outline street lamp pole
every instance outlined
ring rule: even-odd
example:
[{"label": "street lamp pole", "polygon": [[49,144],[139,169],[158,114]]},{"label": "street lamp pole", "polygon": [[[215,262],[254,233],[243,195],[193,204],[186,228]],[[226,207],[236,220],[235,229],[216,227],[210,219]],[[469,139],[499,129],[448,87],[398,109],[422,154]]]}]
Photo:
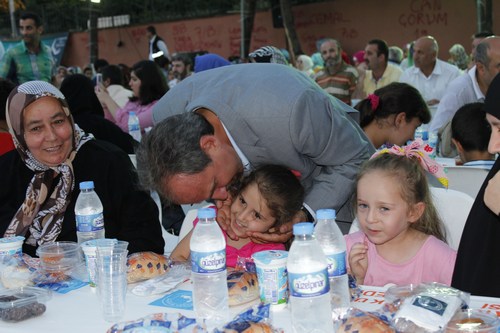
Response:
[{"label": "street lamp pole", "polygon": [[97,24],[98,18],[97,11],[95,7],[94,3],[100,3],[100,0],[91,0],[89,4],[89,34],[90,40],[89,44],[90,54],[90,64],[96,63],[95,62],[98,57],[98,33]]},{"label": "street lamp pole", "polygon": [[18,34],[17,33],[17,22],[16,22],[14,13],[15,11],[14,0],[9,0],[9,9],[11,25],[12,32],[12,36],[13,38],[17,38]]}]

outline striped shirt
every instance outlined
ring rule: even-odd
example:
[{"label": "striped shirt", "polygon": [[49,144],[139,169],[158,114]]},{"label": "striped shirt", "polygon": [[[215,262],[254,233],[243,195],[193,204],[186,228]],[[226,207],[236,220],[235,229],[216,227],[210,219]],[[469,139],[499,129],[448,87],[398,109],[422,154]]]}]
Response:
[{"label": "striped shirt", "polygon": [[329,75],[325,70],[320,71],[316,76],[315,80],[318,85],[328,93],[344,102],[345,103],[351,106],[351,96],[354,91],[356,87],[358,76],[358,72],[354,67],[347,64],[343,62],[342,66],[338,72],[333,75]]}]

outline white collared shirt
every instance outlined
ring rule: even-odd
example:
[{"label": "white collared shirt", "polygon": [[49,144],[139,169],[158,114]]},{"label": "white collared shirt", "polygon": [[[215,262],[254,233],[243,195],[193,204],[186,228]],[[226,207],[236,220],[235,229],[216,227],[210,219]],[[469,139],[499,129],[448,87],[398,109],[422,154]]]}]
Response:
[{"label": "white collared shirt", "polygon": [[427,101],[435,99],[440,101],[444,94],[449,83],[461,75],[460,70],[455,66],[441,60],[437,59],[432,73],[427,78],[419,68],[414,66],[409,68],[404,71],[400,78],[400,82],[408,83],[416,88],[422,95],[425,101]]}]

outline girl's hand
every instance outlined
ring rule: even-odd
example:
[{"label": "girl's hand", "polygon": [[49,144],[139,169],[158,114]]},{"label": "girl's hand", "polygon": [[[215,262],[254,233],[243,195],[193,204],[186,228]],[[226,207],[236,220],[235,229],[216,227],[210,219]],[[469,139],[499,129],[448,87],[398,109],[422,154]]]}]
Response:
[{"label": "girl's hand", "polygon": [[352,274],[356,279],[357,283],[361,285],[364,281],[368,267],[368,255],[367,257],[368,246],[364,243],[357,242],[353,245],[349,253],[349,259],[348,257],[350,268]]}]

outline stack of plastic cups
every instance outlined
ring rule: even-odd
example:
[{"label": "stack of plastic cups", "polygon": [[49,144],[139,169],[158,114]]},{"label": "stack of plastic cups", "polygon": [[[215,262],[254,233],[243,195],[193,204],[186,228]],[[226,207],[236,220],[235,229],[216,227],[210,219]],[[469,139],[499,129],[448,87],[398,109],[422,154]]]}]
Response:
[{"label": "stack of plastic cups", "polygon": [[127,268],[128,242],[111,239],[97,239],[96,242],[96,274],[98,293],[100,300],[104,319],[109,322],[115,322],[123,317],[125,310],[125,298],[127,290],[127,280],[126,278]]}]

